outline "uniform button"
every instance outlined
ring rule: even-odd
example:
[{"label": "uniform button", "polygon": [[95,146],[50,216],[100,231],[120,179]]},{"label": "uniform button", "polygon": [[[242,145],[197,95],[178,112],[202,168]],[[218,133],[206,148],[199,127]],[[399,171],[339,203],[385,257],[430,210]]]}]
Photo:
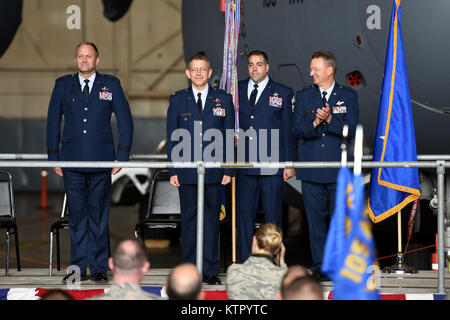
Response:
[{"label": "uniform button", "polygon": [[323,133],[322,136],[325,136],[327,134]]},{"label": "uniform button", "polygon": [[87,119],[85,118],[84,117],[83,122],[87,122]]},{"label": "uniform button", "polygon": [[88,107],[85,107],[84,110],[87,111],[88,109]]},{"label": "uniform button", "polygon": [[200,125],[202,125],[202,121],[200,121]]},{"label": "uniform button", "polygon": [[252,140],[252,137],[249,137],[249,140]]},{"label": "uniform button", "polygon": [[320,146],[323,148],[326,146],[323,144]]},{"label": "uniform button", "polygon": [[253,126],[248,127],[251,129],[253,129]]},{"label": "uniform button", "polygon": [[200,147],[202,147],[202,144],[200,144]]},{"label": "uniform button", "polygon": [[83,130],[83,134],[86,134],[87,132],[87,130]]},{"label": "uniform button", "polygon": [[254,116],[253,115],[249,118],[254,119]]},{"label": "uniform button", "polygon": [[200,133],[200,136],[202,136],[202,133]]}]

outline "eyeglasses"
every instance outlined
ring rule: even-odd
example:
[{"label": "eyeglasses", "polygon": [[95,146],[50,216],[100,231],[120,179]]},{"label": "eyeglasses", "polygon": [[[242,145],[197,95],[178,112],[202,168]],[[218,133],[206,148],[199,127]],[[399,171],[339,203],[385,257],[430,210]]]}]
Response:
[{"label": "eyeglasses", "polygon": [[201,69],[195,68],[191,69],[189,69],[191,73],[207,73],[209,69],[205,68],[199,68]]}]

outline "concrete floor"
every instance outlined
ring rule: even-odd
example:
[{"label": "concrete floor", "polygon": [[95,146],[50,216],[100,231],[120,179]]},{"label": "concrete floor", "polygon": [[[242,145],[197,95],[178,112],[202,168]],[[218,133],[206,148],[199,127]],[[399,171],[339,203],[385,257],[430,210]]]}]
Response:
[{"label": "concrete floor", "polygon": [[[50,193],[48,199],[48,209],[40,209],[40,193],[26,192],[16,192],[14,195],[16,217],[18,228],[20,248],[21,264],[22,268],[47,268],[49,264],[49,245],[50,241],[49,234],[51,224],[57,220],[60,216],[63,203],[63,193]],[[124,239],[134,237],[134,227],[139,218],[139,208],[137,204],[134,206],[111,206],[109,223],[110,229],[110,243],[112,248],[120,241]],[[173,266],[180,262],[180,246],[176,245],[166,249],[162,248],[149,249],[149,257],[153,267],[164,267],[168,268]],[[66,268],[70,261],[70,239],[68,230],[60,230],[61,264],[63,268]],[[6,248],[5,243],[5,235],[2,231],[0,235],[0,255],[5,257]],[[16,268],[16,262],[15,258],[11,258],[10,269]],[[5,259],[0,257],[0,268],[5,268]],[[11,240],[11,254],[15,254],[14,240]],[[56,264],[56,243],[53,260]]]}]

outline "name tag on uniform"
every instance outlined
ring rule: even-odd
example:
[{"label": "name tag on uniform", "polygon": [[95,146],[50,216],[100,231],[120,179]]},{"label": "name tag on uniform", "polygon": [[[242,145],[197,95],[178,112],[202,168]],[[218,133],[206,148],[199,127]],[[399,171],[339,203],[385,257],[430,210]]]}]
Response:
[{"label": "name tag on uniform", "polygon": [[346,106],[334,106],[333,109],[333,113],[338,114],[348,113],[347,112]]},{"label": "name tag on uniform", "polygon": [[283,107],[282,106],[282,98],[278,97],[278,93],[274,93],[274,96],[269,97],[269,106],[279,108]]},{"label": "name tag on uniform", "polygon": [[112,92],[106,91],[101,91],[100,90],[99,95],[100,100],[112,101]]},{"label": "name tag on uniform", "polygon": [[213,114],[214,116],[225,117],[226,113],[225,114],[225,109],[220,107],[215,107],[217,108],[213,108]]}]

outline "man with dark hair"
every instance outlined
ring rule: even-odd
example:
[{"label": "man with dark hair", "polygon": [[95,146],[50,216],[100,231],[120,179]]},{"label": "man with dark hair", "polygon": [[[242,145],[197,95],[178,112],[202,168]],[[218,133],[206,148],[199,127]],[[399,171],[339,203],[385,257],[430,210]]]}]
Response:
[{"label": "man with dark hair", "polygon": [[[133,137],[133,122],[129,106],[119,80],[114,76],[97,73],[96,69],[99,62],[98,50],[93,43],[83,42],[77,46],[75,60],[77,73],[63,76],[56,80],[49,105],[47,123],[47,137],[48,159],[54,161],[128,161]],[[109,217],[111,192],[111,175],[119,172],[121,168],[53,168],[56,174],[63,177],[69,212],[69,229],[71,240],[71,253],[70,264],[80,267],[81,280],[87,280],[87,268],[89,264],[91,279],[97,282],[104,283],[108,281],[107,277],[109,249],[108,221]],[[111,123],[112,112],[116,116],[119,135],[117,153],[114,144]],[[64,277],[63,282],[68,281],[73,273]],[[61,129],[64,116],[64,130],[61,138]]]},{"label": "man with dark hair", "polygon": [[[295,141],[291,132],[293,90],[273,80],[268,75],[269,70],[268,57],[265,52],[259,50],[250,52],[248,59],[248,70],[249,78],[239,82],[239,128],[250,135],[247,139],[245,136],[239,138],[238,144],[245,144],[245,162],[258,161],[269,161],[261,157],[271,157],[271,161],[295,161],[296,155]],[[254,230],[254,223],[259,202],[261,201],[266,223],[273,223],[282,228],[282,201],[285,189],[285,182],[295,174],[295,169],[287,168],[283,170],[245,169],[237,169],[238,236],[241,262],[245,262],[251,253],[252,241]],[[251,146],[256,144],[255,149]]]},{"label": "man with dark hair", "polygon": [[92,300],[158,300],[162,299],[160,296],[146,292],[141,289],[140,285],[150,267],[150,263],[147,258],[144,245],[141,240],[135,239],[128,239],[120,242],[109,259],[109,266],[113,273],[113,283],[106,293],[92,298]]},{"label": "man with dark hair", "polygon": [[202,286],[202,282],[198,270],[194,264],[188,263],[184,263],[177,266],[173,269],[169,275],[166,287],[167,293],[169,300],[203,300],[204,294],[201,290]]},{"label": "man with dark hair", "polygon": [[[293,130],[293,135],[298,139],[303,140],[300,152],[300,161],[340,161],[344,125],[348,125],[348,134],[347,143],[354,137],[359,115],[357,96],[356,92],[335,82],[336,60],[334,54],[328,51],[318,51],[313,54],[310,66],[310,75],[313,79],[314,85],[306,87],[296,93]],[[330,280],[321,271],[322,262],[329,220],[334,211],[337,175],[338,169],[331,168],[327,169],[311,169],[299,168],[297,172],[297,179],[302,180],[302,192],[308,223],[313,264],[311,270],[315,278],[321,280]]]},{"label": "man with dark hair", "polygon": [[[209,85],[208,81],[212,73],[209,60],[204,54],[200,53],[190,58],[187,63],[186,76],[192,83],[191,87],[178,91],[171,95],[167,115],[168,160],[180,162],[207,161],[225,162],[225,151],[226,129],[234,130],[234,109],[231,95],[222,90]],[[218,244],[219,217],[224,185],[229,183],[235,171],[231,169],[206,169],[205,174],[204,202],[203,257],[203,281],[208,284],[221,284],[218,277],[219,267]],[[197,186],[198,178],[196,169],[173,169],[169,170],[171,185],[179,188],[181,213],[182,243],[182,262],[196,263],[197,231]]]}]

